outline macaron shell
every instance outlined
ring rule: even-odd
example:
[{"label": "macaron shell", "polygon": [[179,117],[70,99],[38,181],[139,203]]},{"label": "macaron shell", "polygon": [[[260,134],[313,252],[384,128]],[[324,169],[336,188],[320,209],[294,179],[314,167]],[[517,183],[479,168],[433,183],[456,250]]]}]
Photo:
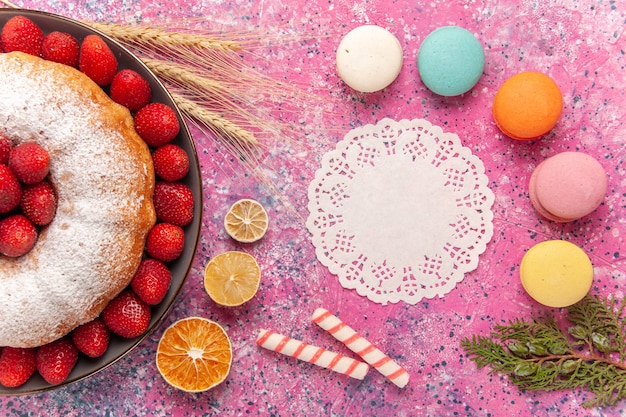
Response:
[{"label": "macaron shell", "polygon": [[579,152],[563,152],[543,161],[534,171],[529,182],[529,191],[531,202],[537,211],[545,217],[558,222],[564,222],[576,220],[593,212],[601,203],[605,196],[608,182],[605,171],[599,162],[589,155]]},{"label": "macaron shell", "polygon": [[457,26],[443,26],[430,33],[421,44],[417,59],[419,73],[423,83],[434,93],[444,96],[456,96],[465,93],[474,87],[482,75],[485,63],[485,57],[483,47],[473,34],[465,29]]},{"label": "macaron shell", "polygon": [[527,293],[537,302],[550,307],[567,307],[581,300],[590,290],[594,275],[593,266],[589,258],[583,250],[572,243],[561,240],[550,240],[537,244],[528,250],[521,261],[520,270],[520,277],[522,285]]},{"label": "macaron shell", "polygon": [[512,138],[520,140],[530,140],[538,138],[549,132],[557,123],[562,112],[563,104],[562,94],[557,84],[547,75],[537,72],[528,71],[517,74],[506,80],[495,95],[492,110],[493,116],[497,125],[503,133]]},{"label": "macaron shell", "polygon": [[403,62],[403,52],[401,44],[395,36],[384,28],[374,25],[365,25],[355,28],[346,34],[338,46],[336,56],[336,68],[339,76],[348,86],[357,91],[366,93],[375,92],[383,89],[392,83],[400,73]]},{"label": "macaron shell", "polygon": [[540,163],[535,169],[532,174],[529,181],[529,195],[531,203],[536,211],[543,217],[549,220],[557,222],[567,222],[571,219],[564,219],[553,216],[550,212],[546,210],[540,202],[537,196],[536,189],[536,179],[542,167],[542,163]]}]

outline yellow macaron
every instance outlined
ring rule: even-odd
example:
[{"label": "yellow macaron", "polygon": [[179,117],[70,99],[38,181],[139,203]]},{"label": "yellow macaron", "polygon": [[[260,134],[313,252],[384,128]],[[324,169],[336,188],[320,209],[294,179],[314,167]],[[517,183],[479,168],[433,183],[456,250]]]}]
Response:
[{"label": "yellow macaron", "polygon": [[494,98],[492,111],[495,122],[502,132],[513,139],[522,140],[530,140],[538,138],[546,134],[555,126],[561,115],[563,104],[562,94],[557,84],[548,76],[539,72],[528,71],[519,73],[506,80],[499,89]]},{"label": "yellow macaron", "polygon": [[575,244],[562,240],[548,240],[535,245],[527,251],[521,262],[520,269],[521,282],[525,290],[533,299],[542,304],[551,307],[567,307],[581,300],[590,290],[594,275],[592,263],[586,253]]}]

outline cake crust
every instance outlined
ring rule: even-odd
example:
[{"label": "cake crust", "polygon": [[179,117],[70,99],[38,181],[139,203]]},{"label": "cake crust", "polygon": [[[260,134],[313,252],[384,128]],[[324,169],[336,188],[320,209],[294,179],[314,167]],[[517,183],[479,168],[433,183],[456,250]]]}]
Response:
[{"label": "cake crust", "polygon": [[85,75],[76,69],[18,52],[0,54],[0,72],[3,86],[0,90],[0,130],[10,138],[14,145],[27,141],[37,142],[47,150],[51,158],[49,179],[55,189],[58,199],[57,213],[51,224],[43,229],[33,250],[19,258],[0,257],[0,346],[31,347],[43,345],[63,336],[76,327],[98,316],[111,299],[129,284],[142,258],[146,235],[156,221],[152,198],[154,187],[154,173],[149,149],[135,131],[132,116],[126,108],[112,101],[105,92]]}]

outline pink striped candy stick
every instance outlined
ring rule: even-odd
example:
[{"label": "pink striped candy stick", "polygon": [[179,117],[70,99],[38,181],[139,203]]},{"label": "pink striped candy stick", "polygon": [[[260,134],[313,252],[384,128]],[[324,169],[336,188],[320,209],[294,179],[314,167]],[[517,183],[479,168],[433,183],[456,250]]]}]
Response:
[{"label": "pink striped candy stick", "polygon": [[409,373],[385,354],[338,318],[323,308],[318,308],[313,313],[312,320],[322,328],[327,331],[334,337],[346,345],[351,350],[361,357],[364,361],[371,365],[396,385],[401,388],[405,387],[409,380]]},{"label": "pink striped candy stick", "polygon": [[363,379],[369,370],[369,366],[362,362],[303,342],[265,329],[261,329],[258,334],[256,344],[264,348],[273,351],[338,372],[356,379]]}]

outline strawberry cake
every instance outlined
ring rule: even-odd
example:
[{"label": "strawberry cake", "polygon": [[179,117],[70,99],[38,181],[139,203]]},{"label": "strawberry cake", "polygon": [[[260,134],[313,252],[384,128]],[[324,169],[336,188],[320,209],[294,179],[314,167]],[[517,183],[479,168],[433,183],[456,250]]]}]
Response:
[{"label": "strawberry cake", "polygon": [[78,326],[97,317],[112,299],[129,285],[141,261],[147,234],[156,221],[152,198],[154,187],[154,171],[148,146],[135,132],[132,116],[126,108],[113,102],[102,89],[87,76],[76,69],[19,52],[0,54],[0,79],[4,80],[0,94],[0,133],[8,136],[14,145],[27,141],[38,143],[48,151],[51,160],[49,177],[58,197],[57,213],[51,223],[43,229],[33,249],[25,255],[15,258],[0,256],[0,346],[27,347],[40,346],[59,338]]}]

